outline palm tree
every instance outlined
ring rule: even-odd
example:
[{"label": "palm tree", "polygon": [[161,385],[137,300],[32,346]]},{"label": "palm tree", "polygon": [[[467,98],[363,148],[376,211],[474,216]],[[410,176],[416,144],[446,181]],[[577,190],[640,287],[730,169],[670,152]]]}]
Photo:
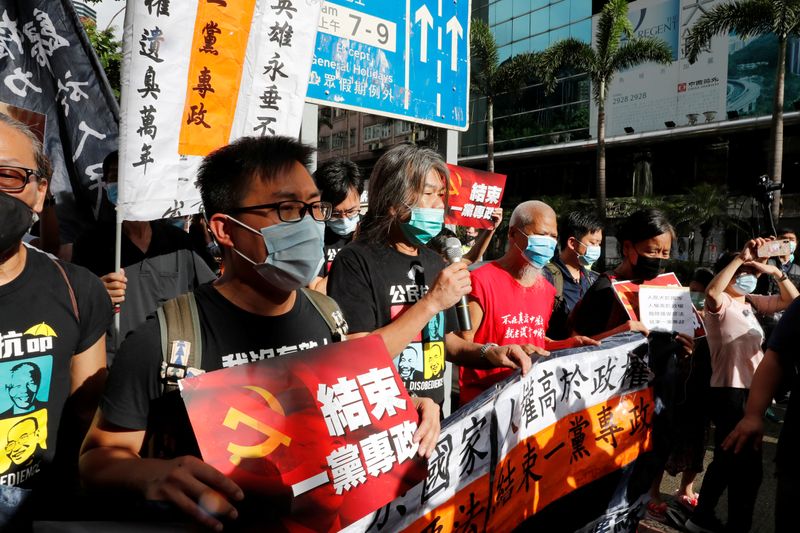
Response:
[{"label": "palm tree", "polygon": [[[777,61],[770,141],[769,169],[774,184],[780,184],[782,179],[784,86],[787,43],[789,36],[800,36],[800,0],[735,0],[728,3],[718,5],[702,15],[690,31],[686,41],[687,55],[690,62],[694,62],[714,35],[733,32],[742,38],[773,33],[777,36],[779,45]],[[772,217],[777,224],[780,214],[780,191],[776,191],[772,207]]]},{"label": "palm tree", "polygon": [[476,95],[485,97],[487,106],[486,117],[487,149],[487,171],[494,172],[494,103],[497,96],[503,93],[518,91],[524,82],[532,76],[535,71],[536,56],[532,53],[518,54],[499,64],[498,47],[488,24],[482,20],[472,19],[470,32],[471,80],[471,89]]},{"label": "palm tree", "polygon": [[662,39],[634,37],[632,25],[628,18],[628,4],[626,0],[609,0],[603,8],[599,19],[596,40],[597,45],[596,50],[589,44],[573,38],[566,39],[555,43],[542,53],[539,59],[538,71],[545,84],[547,92],[553,92],[557,82],[556,76],[562,68],[570,67],[587,73],[592,81],[593,97],[598,109],[597,132],[597,192],[598,210],[601,216],[605,219],[606,207],[606,182],[605,105],[609,86],[617,72],[648,62],[667,64],[672,61],[672,50]]}]

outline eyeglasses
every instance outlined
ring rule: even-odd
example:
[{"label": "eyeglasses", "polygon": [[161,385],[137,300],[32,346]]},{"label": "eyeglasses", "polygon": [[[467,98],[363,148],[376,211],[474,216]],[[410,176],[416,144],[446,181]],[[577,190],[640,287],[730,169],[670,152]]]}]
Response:
[{"label": "eyeglasses", "polygon": [[228,214],[236,214],[255,210],[270,209],[276,209],[281,222],[299,222],[306,214],[310,213],[313,219],[317,221],[322,222],[329,220],[332,213],[333,207],[330,202],[320,201],[309,203],[291,200],[245,207],[240,207],[228,210]]},{"label": "eyeglasses", "polygon": [[348,218],[353,218],[360,213],[360,207],[354,207],[350,209],[345,211],[333,211],[331,214],[331,218],[341,219]]},{"label": "eyeglasses", "polygon": [[40,179],[41,175],[37,170],[22,167],[10,166],[0,166],[0,191],[9,192],[20,192],[26,187],[32,176]]}]

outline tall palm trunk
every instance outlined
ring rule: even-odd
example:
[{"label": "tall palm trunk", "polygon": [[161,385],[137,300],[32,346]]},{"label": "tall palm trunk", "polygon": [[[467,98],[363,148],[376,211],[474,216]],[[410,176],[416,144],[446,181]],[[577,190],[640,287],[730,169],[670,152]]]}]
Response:
[{"label": "tall palm trunk", "polygon": [[487,97],[487,126],[486,124],[487,132],[487,170],[490,172],[494,172],[494,145],[493,104],[493,97]]},{"label": "tall palm trunk", "polygon": [[605,102],[605,87],[601,86],[598,104],[597,137],[597,192],[598,210],[601,220],[605,221],[606,215],[606,154],[605,133],[606,129]]},{"label": "tall palm trunk", "polygon": [[[781,183],[782,179],[783,139],[783,115],[785,71],[787,44],[787,36],[779,36],[779,49],[776,73],[770,140],[770,150],[769,167],[773,183],[777,184]],[[780,191],[775,191],[772,207],[772,215],[777,226],[780,215]]]}]

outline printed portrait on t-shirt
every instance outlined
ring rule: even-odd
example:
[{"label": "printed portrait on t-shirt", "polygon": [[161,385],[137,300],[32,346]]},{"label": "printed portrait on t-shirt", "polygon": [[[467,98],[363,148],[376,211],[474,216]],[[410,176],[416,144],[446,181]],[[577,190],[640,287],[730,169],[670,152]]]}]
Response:
[{"label": "printed portrait on t-shirt", "polygon": [[444,370],[445,366],[444,343],[440,341],[439,342],[425,343],[424,348],[424,355],[425,369],[424,378],[427,380],[434,378],[439,378]]},{"label": "printed portrait on t-shirt", "polygon": [[427,331],[427,339],[433,341],[439,340],[444,338],[444,313],[440,312],[435,315],[432,318],[428,323],[426,327]]},{"label": "printed portrait on t-shirt", "polygon": [[49,398],[52,366],[52,359],[50,355],[20,360],[7,361],[0,364],[0,383],[2,383],[2,392],[0,392],[0,418],[22,415],[44,408]]},{"label": "printed portrait on t-shirt", "polygon": [[47,447],[47,409],[41,409],[25,415],[0,421],[0,436],[3,440],[3,452],[0,456],[0,485],[14,486],[19,484],[38,473],[42,454]]},{"label": "printed portrait on t-shirt", "polygon": [[406,382],[410,381],[423,372],[422,344],[418,343],[410,343],[395,360],[399,375]]}]

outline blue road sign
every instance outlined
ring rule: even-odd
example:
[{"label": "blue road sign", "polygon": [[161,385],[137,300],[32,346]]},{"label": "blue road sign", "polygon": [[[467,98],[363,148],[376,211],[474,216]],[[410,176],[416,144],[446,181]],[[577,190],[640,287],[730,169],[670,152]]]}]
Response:
[{"label": "blue road sign", "polygon": [[468,44],[470,0],[326,0],[318,24],[318,31],[307,96],[308,102],[345,108],[463,131],[468,128],[469,56]]}]

